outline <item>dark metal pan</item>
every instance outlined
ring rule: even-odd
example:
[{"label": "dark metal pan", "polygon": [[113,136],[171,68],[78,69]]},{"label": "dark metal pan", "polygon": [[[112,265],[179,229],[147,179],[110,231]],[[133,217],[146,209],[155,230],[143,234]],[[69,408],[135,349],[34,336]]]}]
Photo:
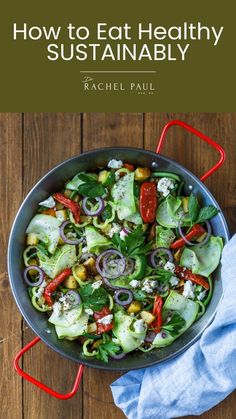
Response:
[{"label": "dark metal pan", "polygon": [[[38,203],[52,193],[63,188],[64,182],[79,171],[89,171],[99,166],[106,166],[107,162],[113,158],[123,160],[135,165],[146,166],[176,173],[180,175],[185,182],[185,193],[192,191],[196,194],[201,196],[204,204],[212,204],[219,208],[218,204],[203,182],[208,177],[221,166],[225,158],[224,150],[211,139],[188,125],[180,121],[172,121],[164,127],[157,149],[157,153],[136,148],[105,148],[87,152],[63,162],[44,175],[28,194],[18,212],[11,231],[8,250],[8,270],[12,291],[18,307],[26,321],[38,337],[28,345],[16,356],[15,367],[18,373],[55,397],[66,399],[72,397],[77,390],[82,373],[83,365],[106,370],[126,371],[150,366],[171,358],[184,351],[198,339],[205,328],[209,325],[213,318],[222,294],[222,290],[220,274],[220,268],[214,273],[215,283],[213,297],[204,316],[194,324],[187,332],[168,347],[146,353],[138,352],[129,354],[121,360],[114,360],[110,359],[107,365],[96,359],[89,359],[83,356],[80,345],[76,341],[58,340],[55,331],[54,326],[49,323],[44,313],[37,312],[32,306],[27,292],[27,288],[21,273],[23,269],[22,255],[25,244],[25,231],[27,226],[37,209]],[[64,396],[50,389],[21,370],[18,363],[20,357],[40,339],[61,355],[81,365],[72,391]],[[176,162],[159,154],[167,131],[173,125],[179,125],[213,146],[220,154],[220,161],[206,173],[200,180],[191,172]],[[229,240],[229,231],[223,215],[221,211],[212,221],[214,234],[223,237],[225,243]]]}]

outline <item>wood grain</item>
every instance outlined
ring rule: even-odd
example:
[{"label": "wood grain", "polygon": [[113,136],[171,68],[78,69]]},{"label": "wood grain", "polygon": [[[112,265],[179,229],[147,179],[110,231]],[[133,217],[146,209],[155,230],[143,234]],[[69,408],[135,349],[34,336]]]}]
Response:
[{"label": "wood grain", "polygon": [[[227,215],[232,231],[236,231],[236,205],[235,144],[236,114],[198,113],[181,113],[177,114],[157,113],[138,114],[134,113],[90,113],[82,115],[73,113],[28,113],[22,118],[20,114],[0,114],[0,132],[1,150],[0,159],[2,175],[1,187],[2,205],[0,227],[0,232],[3,242],[3,248],[6,249],[9,228],[22,197],[45,172],[60,161],[86,150],[107,146],[134,146],[154,150],[164,124],[171,119],[179,118],[212,137],[225,148],[228,158],[223,168],[216,173],[206,182]],[[21,317],[13,301],[6,278],[5,254],[0,255],[0,299],[5,308],[2,313],[1,334],[3,340],[0,346],[1,359],[3,363],[0,387],[2,398],[0,418],[19,419],[44,419],[48,417],[52,419],[76,418],[81,419],[111,419],[124,419],[123,413],[113,405],[109,384],[121,374],[107,372],[86,368],[82,385],[77,395],[71,400],[64,402],[51,398],[24,380],[22,392],[22,380],[13,372],[11,361],[14,355],[20,347],[22,338]],[[24,357],[24,369],[60,392],[69,389],[77,369],[76,365],[62,358],[41,343]],[[162,153],[170,156],[189,168],[199,176],[217,160],[217,154],[201,141],[186,134],[180,129],[173,129],[169,133]],[[212,410],[199,417],[203,419],[235,419],[234,408],[236,401],[236,392]],[[24,324],[23,345],[33,338],[32,332]]]},{"label": "wood grain", "polygon": [[6,254],[9,231],[14,217],[22,199],[22,114],[0,114],[0,156],[1,178],[0,188],[1,204],[0,231],[1,242],[0,263],[0,307],[1,305],[0,340],[1,380],[0,379],[1,411],[0,416],[6,419],[11,418],[18,419],[22,418],[22,382],[13,371],[13,367],[12,362],[13,358],[20,349],[22,344],[22,334],[21,327],[22,321],[21,316],[15,304],[12,296],[8,279],[6,261]]},{"label": "wood grain", "polygon": [[[24,121],[24,171],[23,175],[24,189],[24,195],[32,187],[36,180],[57,163],[69,157],[80,153],[81,147],[80,114],[53,114],[25,114]],[[77,365],[61,357],[55,353],[44,344],[40,343],[29,353],[24,357],[24,369],[51,387],[60,392],[67,392],[72,386],[77,369]],[[23,406],[25,419],[44,419],[49,416],[51,419],[78,418],[82,418],[82,393],[83,387],[82,385],[76,397],[65,402],[53,398],[38,389],[24,380],[24,389]],[[29,342],[33,338],[33,334],[28,328],[24,334],[24,343]]]},{"label": "wood grain", "polygon": [[[224,165],[206,181],[206,184],[213,194],[221,206],[229,222],[232,232],[236,232],[236,218],[235,205],[236,196],[235,192],[236,184],[235,167],[236,161],[234,131],[236,127],[236,114],[198,113],[165,114],[145,114],[145,126],[144,147],[148,149],[155,150],[163,127],[169,120],[176,119],[182,120],[193,126],[200,131],[207,134],[217,142],[222,145],[226,152],[226,161]],[[181,128],[171,128],[165,142],[162,154],[172,158],[181,163],[199,176],[206,172],[217,159],[217,153],[212,151],[206,143],[188,134]],[[235,419],[236,392],[227,399],[209,412],[199,416],[203,419]],[[189,419],[195,417],[189,415]]]},{"label": "wood grain", "polygon": [[[153,114],[147,113],[145,116],[145,129],[144,146],[148,149],[155,150],[162,130],[165,124],[172,119],[179,119],[184,121],[193,126],[201,132],[206,133],[226,150],[226,163],[212,176],[206,180],[206,184],[222,207],[227,213],[230,219],[233,217],[236,200],[235,187],[236,189],[235,176],[235,145],[234,132],[236,125],[236,113],[229,114],[225,113],[203,113]],[[206,143],[188,133],[180,127],[172,127],[167,134],[162,153],[174,159],[182,164],[200,177],[204,173],[215,164],[218,158],[218,153]],[[233,219],[230,226],[233,227]]]},{"label": "wood grain", "polygon": [[139,147],[143,147],[143,114],[133,113],[88,113],[83,115],[83,151],[84,151],[101,147],[134,146]]}]

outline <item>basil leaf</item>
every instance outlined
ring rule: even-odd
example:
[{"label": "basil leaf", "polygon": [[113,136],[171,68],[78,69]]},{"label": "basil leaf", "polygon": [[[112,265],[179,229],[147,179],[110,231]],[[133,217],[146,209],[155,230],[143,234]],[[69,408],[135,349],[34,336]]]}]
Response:
[{"label": "basil leaf", "polygon": [[200,209],[200,205],[199,207],[198,199],[193,195],[195,194],[191,194],[189,197],[188,202],[188,214],[192,224],[195,223],[193,222],[197,219]]},{"label": "basil leaf", "polygon": [[97,178],[95,174],[80,173],[78,176],[78,179],[86,183],[89,182],[98,180],[97,179]]},{"label": "basil leaf", "polygon": [[219,212],[219,210],[215,207],[213,205],[209,205],[209,206],[204,207],[200,210],[196,223],[202,223],[207,220],[212,218],[218,214]]},{"label": "basil leaf", "polygon": [[81,184],[78,188],[78,193],[84,196],[88,197],[93,198],[104,195],[106,191],[104,187],[101,183],[94,181],[90,182],[89,182]]}]

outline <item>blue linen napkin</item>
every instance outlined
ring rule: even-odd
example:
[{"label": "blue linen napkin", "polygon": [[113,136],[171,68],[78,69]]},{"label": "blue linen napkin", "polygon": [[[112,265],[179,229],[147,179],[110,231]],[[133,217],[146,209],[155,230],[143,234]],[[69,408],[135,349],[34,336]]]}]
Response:
[{"label": "blue linen napkin", "polygon": [[204,332],[199,340],[184,353],[173,359],[147,369],[131,371],[114,382],[111,387],[115,404],[120,408],[129,419],[163,419],[176,418],[188,415],[198,415],[210,409],[229,395],[236,387],[236,234],[223,249],[222,262],[223,297],[220,302],[213,322]]}]

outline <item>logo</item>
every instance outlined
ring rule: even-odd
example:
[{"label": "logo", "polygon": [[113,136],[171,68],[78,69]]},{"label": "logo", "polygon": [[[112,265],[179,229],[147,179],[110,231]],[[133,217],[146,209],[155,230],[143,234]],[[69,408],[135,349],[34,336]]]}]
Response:
[{"label": "logo", "polygon": [[156,88],[153,82],[145,80],[125,80],[121,81],[104,79],[99,79],[99,76],[92,77],[87,75],[83,75],[82,80],[81,79],[84,93],[93,92],[118,92],[122,93],[129,92],[140,95],[154,95],[156,92]]}]

